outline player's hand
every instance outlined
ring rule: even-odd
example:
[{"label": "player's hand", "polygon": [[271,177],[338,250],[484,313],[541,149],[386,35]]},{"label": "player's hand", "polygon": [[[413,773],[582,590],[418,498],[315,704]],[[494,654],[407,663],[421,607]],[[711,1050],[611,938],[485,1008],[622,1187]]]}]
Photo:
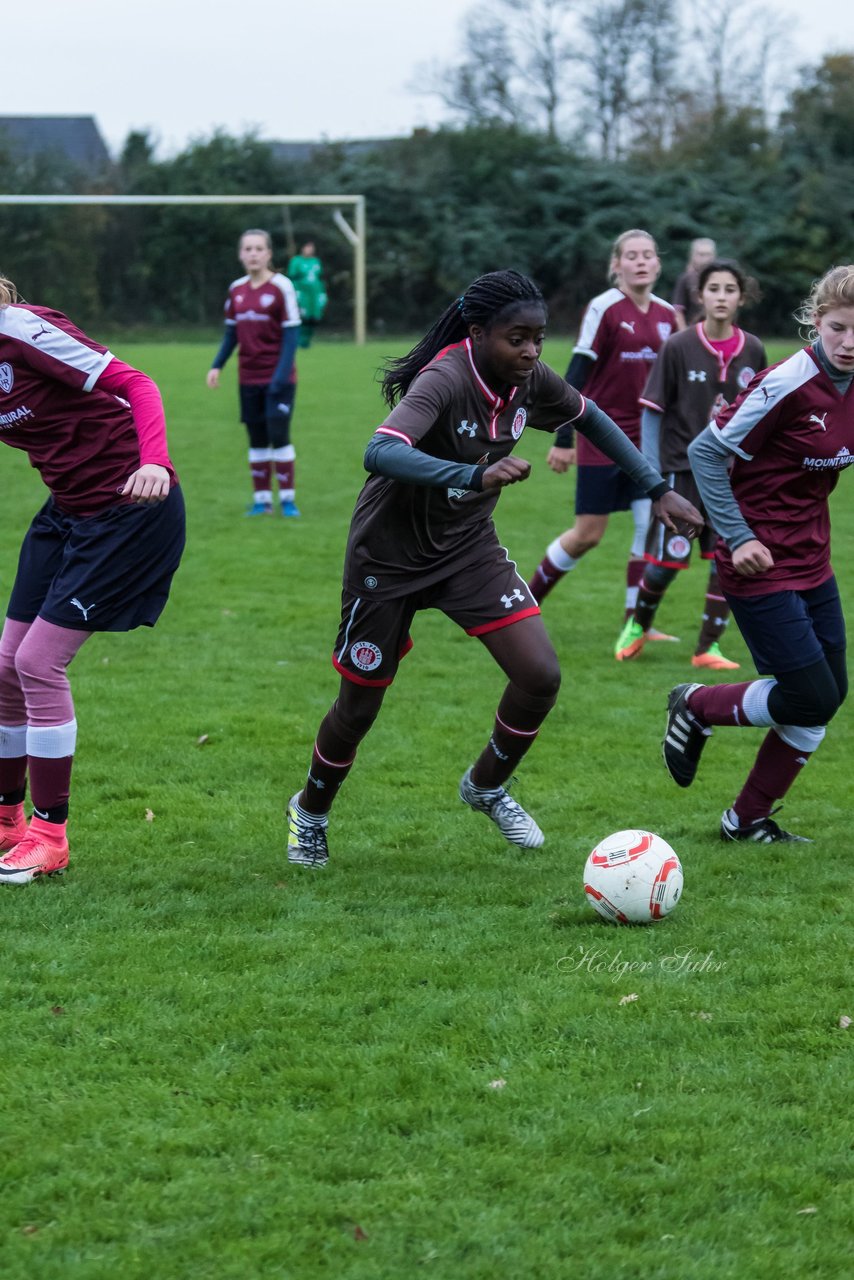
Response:
[{"label": "player's hand", "polygon": [[157,464],[145,464],[133,473],[119,492],[139,504],[153,504],[163,501],[168,496],[171,485],[170,473],[166,468]]},{"label": "player's hand", "polygon": [[742,576],[754,576],[765,572],[774,567],[773,557],[768,549],[758,540],[753,539],[739,546],[732,554],[733,569]]},{"label": "player's hand", "polygon": [[531,470],[531,464],[525,460],[514,456],[508,456],[487,467],[483,474],[481,487],[485,490],[499,488],[525,480],[529,477]]},{"label": "player's hand", "polygon": [[704,527],[705,522],[699,511],[687,500],[670,489],[652,504],[652,514],[671,531],[682,534],[690,539],[697,537]]},{"label": "player's hand", "polygon": [[209,389],[216,389],[219,384],[219,380],[220,370],[217,368],[212,368],[207,372],[206,379],[206,384]]},{"label": "player's hand", "polygon": [[565,473],[576,461],[576,452],[575,448],[564,448],[557,446],[552,446],[549,451],[546,461],[548,466],[557,473]]}]

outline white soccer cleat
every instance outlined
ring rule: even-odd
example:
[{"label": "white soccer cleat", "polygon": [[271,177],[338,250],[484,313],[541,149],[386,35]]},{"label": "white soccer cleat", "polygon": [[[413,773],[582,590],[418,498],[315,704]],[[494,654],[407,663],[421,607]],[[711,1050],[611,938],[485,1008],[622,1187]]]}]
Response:
[{"label": "white soccer cleat", "polygon": [[462,777],[459,788],[460,799],[475,811],[485,813],[496,825],[509,842],[522,848],[538,848],[543,845],[545,837],[536,822],[508,792],[503,786],[488,790],[476,787],[471,780],[472,769],[470,767]]}]

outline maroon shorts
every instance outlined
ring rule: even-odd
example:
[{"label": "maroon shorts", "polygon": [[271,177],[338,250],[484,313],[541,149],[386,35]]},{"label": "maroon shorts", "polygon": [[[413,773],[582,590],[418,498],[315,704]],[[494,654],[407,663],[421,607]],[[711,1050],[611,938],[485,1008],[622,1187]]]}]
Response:
[{"label": "maroon shorts", "polygon": [[345,587],[342,593],[342,617],[332,662],[340,674],[358,684],[384,686],[392,683],[401,659],[412,646],[410,626],[416,612],[427,609],[439,609],[471,636],[480,636],[541,612],[539,606],[504,549],[499,547],[477,562],[425,588],[418,589],[416,582],[411,592],[391,597],[358,596]]},{"label": "maroon shorts", "polygon": [[[645,548],[644,559],[648,562],[672,569],[685,569],[689,566],[694,543],[682,534],[675,534],[664,526],[662,522],[653,517],[648,530]],[[696,541],[703,559],[712,560],[717,536],[708,521],[693,474],[689,471],[672,472],[666,477],[677,494],[693,503],[707,521]]]}]

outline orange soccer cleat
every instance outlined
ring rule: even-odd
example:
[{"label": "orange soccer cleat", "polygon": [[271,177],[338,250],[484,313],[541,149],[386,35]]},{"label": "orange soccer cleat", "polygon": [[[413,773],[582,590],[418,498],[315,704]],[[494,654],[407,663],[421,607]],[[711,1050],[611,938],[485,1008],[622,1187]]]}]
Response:
[{"label": "orange soccer cleat", "polygon": [[11,850],[0,858],[0,883],[26,885],[41,876],[50,876],[63,873],[68,866],[69,856],[68,842],[64,836],[59,840],[53,840],[30,828]]},{"label": "orange soccer cleat", "polygon": [[740,668],[740,664],[726,658],[722,653],[718,644],[714,643],[703,653],[694,655],[691,660],[692,666],[712,670],[736,670]]}]

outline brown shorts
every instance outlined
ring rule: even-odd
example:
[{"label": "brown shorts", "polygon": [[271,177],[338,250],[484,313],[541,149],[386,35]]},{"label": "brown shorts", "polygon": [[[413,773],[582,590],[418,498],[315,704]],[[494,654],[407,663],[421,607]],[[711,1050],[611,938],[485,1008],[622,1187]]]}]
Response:
[{"label": "brown shorts", "polygon": [[428,587],[398,596],[382,598],[356,595],[345,587],[342,593],[342,617],[332,662],[341,675],[358,684],[378,686],[389,685],[394,679],[400,660],[412,646],[410,626],[416,612],[427,609],[439,609],[471,636],[479,636],[539,613],[539,606],[504,549],[499,547],[485,558]]},{"label": "brown shorts", "polygon": [[[694,543],[682,534],[675,534],[664,526],[662,522],[653,517],[650,522],[645,547],[644,560],[671,569],[685,569],[689,566]],[[703,559],[713,560],[717,536],[708,521],[693,474],[689,471],[678,471],[668,476],[675,493],[693,503],[707,521],[696,541]]]}]

